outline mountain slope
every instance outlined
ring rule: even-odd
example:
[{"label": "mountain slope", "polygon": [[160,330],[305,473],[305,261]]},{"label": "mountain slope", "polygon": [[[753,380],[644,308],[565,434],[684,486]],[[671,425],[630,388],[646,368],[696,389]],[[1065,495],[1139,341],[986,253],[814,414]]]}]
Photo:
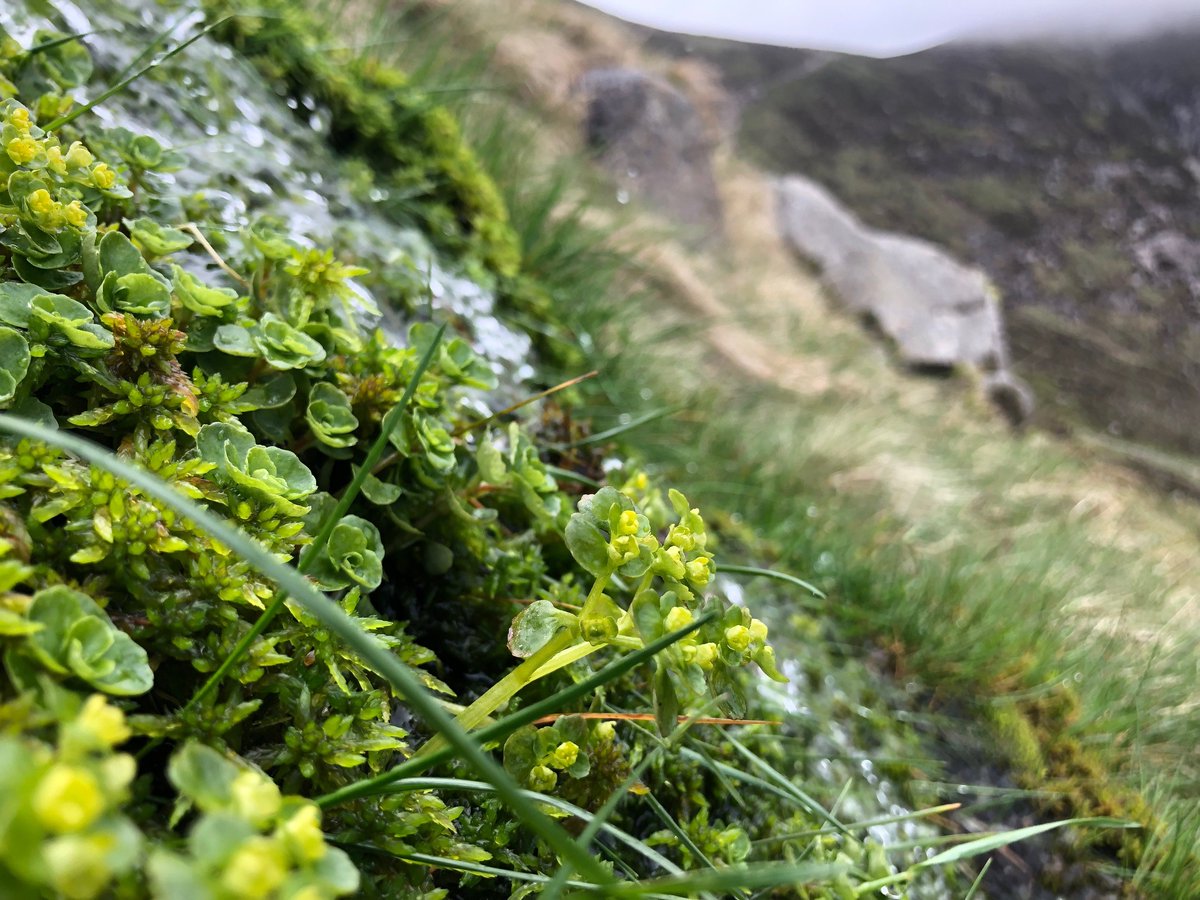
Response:
[{"label": "mountain slope", "polygon": [[1095,428],[1178,451],[1200,453],[1200,284],[1200,61],[1194,53],[1198,27],[1110,46],[955,44],[897,59],[881,60],[659,35],[649,38],[651,47],[712,60],[741,100],[740,143],[748,155],[775,171],[804,173],[826,184],[872,225],[930,238],[986,268],[1003,290],[1016,366],[1037,387],[1051,424],[1084,420]]}]

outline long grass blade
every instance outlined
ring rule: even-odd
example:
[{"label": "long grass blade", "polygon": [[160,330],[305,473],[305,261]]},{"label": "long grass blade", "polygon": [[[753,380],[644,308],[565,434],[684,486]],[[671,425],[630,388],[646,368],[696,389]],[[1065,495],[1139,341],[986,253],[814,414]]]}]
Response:
[{"label": "long grass blade", "polygon": [[941,852],[918,863],[916,868],[926,868],[951,864],[978,855],[989,852],[1055,829],[1072,826],[1085,826],[1095,828],[1134,829],[1142,827],[1139,823],[1107,817],[1084,817],[1056,821],[999,833],[965,843]]},{"label": "long grass blade", "polygon": [[[589,827],[598,822],[597,828],[646,858],[651,863],[672,874],[681,874],[684,870],[649,846],[621,829],[600,819],[600,813],[593,814],[560,798],[531,791],[523,791],[529,798],[550,806],[588,823]],[[496,788],[486,782],[452,778],[421,777],[403,780],[395,783],[387,793],[399,793],[418,790],[436,789],[494,793]]]},{"label": "long grass blade", "polygon": [[500,765],[464,731],[425,688],[414,673],[383,646],[377,638],[361,629],[353,619],[316,589],[300,572],[276,559],[273,554],[241,530],[190,499],[148,471],[125,462],[98,445],[8,414],[0,414],[0,430],[54,446],[112,473],[205,530],[213,538],[223,543],[302,605],[316,619],[390,683],[434,730],[441,734],[471,767],[490,783],[519,819],[589,880],[603,885],[611,881],[611,875],[589,854],[583,852],[567,834],[532,803]]},{"label": "long grass blade", "polygon": [[674,414],[683,408],[675,406],[656,410],[637,417],[625,423],[566,444],[549,445],[554,449],[561,450],[567,450],[605,442],[651,422]]},{"label": "long grass blade", "polygon": [[718,567],[720,573],[765,577],[785,582],[799,587],[821,599],[827,599],[826,594],[810,583],[788,573],[751,566],[733,565],[721,562]]},{"label": "long grass blade", "polygon": [[190,38],[179,44],[163,55],[122,79],[89,102],[55,119],[43,127],[47,131],[53,131],[69,123],[124,90],[130,84],[164,63],[227,21],[230,17],[225,17],[206,26]]},{"label": "long grass blade", "polygon": [[802,884],[808,885],[828,882],[846,871],[846,866],[821,863],[808,863],[796,864],[785,863],[781,864],[763,864],[741,868],[710,869],[690,871],[680,875],[671,875],[634,884],[607,885],[599,888],[586,888],[569,896],[594,896],[598,893],[605,897],[644,897],[656,894],[681,897],[705,891],[718,892]]},{"label": "long grass blade", "polygon": [[[669,646],[716,618],[716,611],[697,617],[683,629],[664,636],[639,650],[618,658],[588,678],[568,686],[552,695],[473,732],[476,741],[482,745],[498,740],[550,713],[558,713],[570,703],[593,692],[645,662]],[[318,806],[326,807],[384,791],[389,783],[418,775],[450,759],[454,755],[450,748],[442,748],[419,757],[412,758],[388,771],[316,798]]]},{"label": "long grass blade", "polygon": [[992,864],[992,859],[988,858],[963,900],[973,900],[978,894],[984,880]]}]

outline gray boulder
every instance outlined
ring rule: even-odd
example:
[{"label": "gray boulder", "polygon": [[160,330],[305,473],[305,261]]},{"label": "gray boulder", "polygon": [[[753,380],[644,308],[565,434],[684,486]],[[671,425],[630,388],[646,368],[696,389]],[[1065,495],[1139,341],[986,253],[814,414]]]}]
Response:
[{"label": "gray boulder", "polygon": [[576,87],[587,103],[584,125],[586,142],[603,168],[612,176],[622,196],[635,198],[689,228],[699,244],[716,240],[722,235],[722,207],[712,169],[712,146],[694,106],[684,95],[664,81],[631,69],[596,69],[583,76]]},{"label": "gray boulder", "polygon": [[796,252],[818,268],[824,281],[847,308],[870,319],[894,342],[900,357],[911,366],[942,369],[966,363],[984,373],[984,392],[1015,426],[1025,422],[1033,412],[1033,392],[1010,372],[997,291],[980,269],[962,264],[935,245],[922,240],[867,228],[822,187],[803,177],[789,176],[778,183],[779,224],[786,240]]},{"label": "gray boulder", "polygon": [[894,341],[901,357],[913,366],[948,367],[965,363],[989,372],[1005,369],[1008,361],[996,291],[982,271],[962,264],[934,245],[915,238],[869,229],[823,188],[809,180],[791,175],[780,182],[778,189],[780,223],[785,237],[796,252],[817,266],[825,282],[848,308],[869,317]]}]

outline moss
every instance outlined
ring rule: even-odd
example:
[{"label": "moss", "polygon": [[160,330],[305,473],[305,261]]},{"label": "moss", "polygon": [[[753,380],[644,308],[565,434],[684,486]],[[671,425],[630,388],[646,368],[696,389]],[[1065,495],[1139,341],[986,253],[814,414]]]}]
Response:
[{"label": "moss", "polygon": [[1025,788],[1058,795],[1045,803],[1045,813],[1057,817],[1108,817],[1139,822],[1143,830],[1103,830],[1092,833],[1091,846],[1113,854],[1125,865],[1135,869],[1141,864],[1146,845],[1145,834],[1159,827],[1144,799],[1136,792],[1118,784],[1097,756],[1086,749],[1073,733],[1073,728],[1080,716],[1079,697],[1067,687],[1046,695],[1010,703],[995,703],[990,708],[989,719],[1007,757],[1015,767],[1018,781]]},{"label": "moss", "polygon": [[256,6],[264,16],[236,15],[230,0],[205,0],[204,8],[211,21],[229,16],[216,31],[296,100],[314,96],[331,114],[330,141],[339,152],[366,160],[388,186],[399,190],[429,235],[445,249],[480,262],[496,276],[516,276],[521,262],[519,244],[498,189],[464,140],[455,117],[409,83],[401,72],[375,62],[320,48],[315,36],[322,32],[312,16],[284,0],[269,0]]}]

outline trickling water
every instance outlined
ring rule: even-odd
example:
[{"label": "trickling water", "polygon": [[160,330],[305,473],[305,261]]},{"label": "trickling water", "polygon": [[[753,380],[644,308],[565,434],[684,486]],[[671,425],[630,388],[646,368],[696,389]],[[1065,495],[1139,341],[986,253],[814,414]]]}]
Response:
[{"label": "trickling water", "polygon": [[[757,688],[768,707],[778,710],[790,735],[806,741],[803,752],[789,752],[789,757],[808,759],[803,781],[810,793],[823,784],[829,795],[842,797],[834,815],[845,823],[907,816],[914,811],[906,802],[903,784],[880,771],[879,759],[910,759],[923,755],[920,739],[900,723],[898,712],[910,707],[910,699],[901,686],[881,679],[858,660],[834,657],[825,638],[816,636],[805,642],[803,635],[812,633],[817,623],[796,615],[794,606],[785,605],[773,591],[755,588],[750,605],[767,621],[782,671],[790,680],[786,685],[760,678]],[[913,819],[870,826],[866,834],[884,847],[926,841],[942,833],[928,821]],[[926,871],[906,888],[913,900],[949,900],[953,895],[941,872]],[[719,577],[716,587],[735,604],[746,605],[746,589],[729,578]],[[925,849],[889,853],[889,860],[899,869],[927,858]]]},{"label": "trickling water", "polygon": [[[249,63],[222,44],[206,36],[87,114],[106,128],[123,127],[152,136],[187,158],[182,170],[163,177],[162,216],[178,222],[188,221],[186,211],[203,205],[208,228],[222,229],[236,252],[242,228],[260,217],[278,218],[291,235],[314,246],[329,247],[371,269],[373,274],[353,288],[371,299],[371,286],[385,286],[391,304],[381,324],[400,343],[411,311],[435,309],[466,337],[499,377],[501,400],[522,393],[522,383],[531,377],[532,342],[526,333],[510,326],[497,314],[495,294],[442,260],[420,231],[399,223],[381,211],[389,198],[387,190],[355,179],[355,166],[333,154],[326,141],[331,117],[309,98],[284,102]],[[164,47],[174,46],[196,31],[204,17],[192,3],[151,0],[101,0],[88,4],[87,13],[70,0],[58,0],[51,9],[34,0],[24,4],[0,4],[0,23],[26,46],[39,27],[84,34],[99,76],[90,89],[129,66],[171,23],[177,24]],[[202,256],[180,261],[203,269],[206,278],[217,283],[225,277]],[[86,103],[87,92],[75,91],[75,97]],[[296,111],[309,112],[303,122]]]}]

